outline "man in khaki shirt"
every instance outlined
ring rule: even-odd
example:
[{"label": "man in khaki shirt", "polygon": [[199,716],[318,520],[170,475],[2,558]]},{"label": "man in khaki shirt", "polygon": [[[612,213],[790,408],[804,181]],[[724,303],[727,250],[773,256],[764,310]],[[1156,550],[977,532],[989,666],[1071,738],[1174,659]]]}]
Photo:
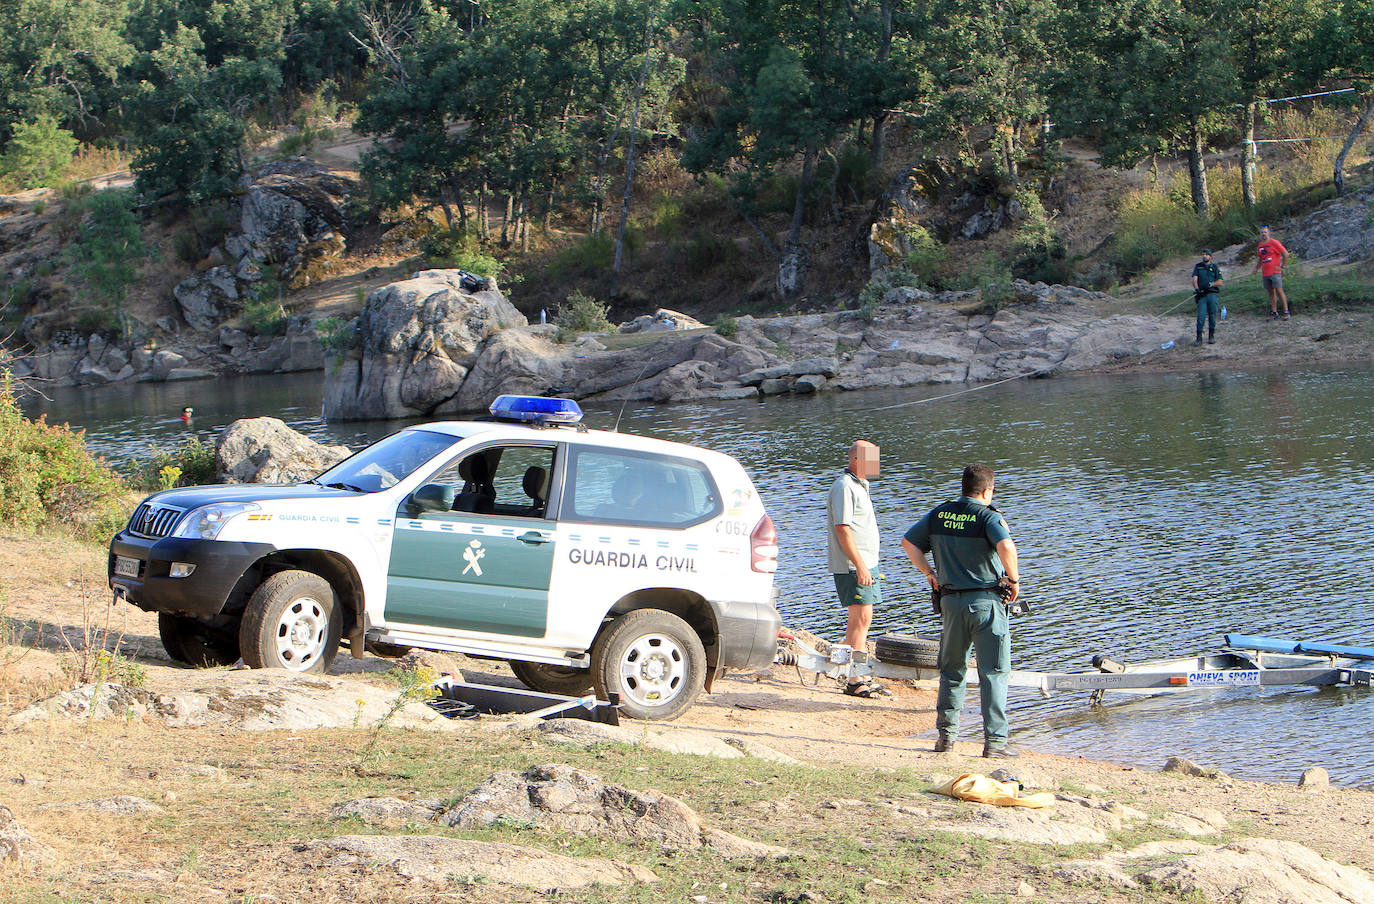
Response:
[{"label": "man in khaki shirt", "polygon": [[[847,469],[832,485],[827,501],[828,529],[828,558],[841,604],[847,607],[848,615],[845,642],[852,649],[865,650],[867,631],[871,624],[874,605],[881,604],[881,582],[877,569],[879,557],[879,533],[868,489],[868,481],[879,473],[879,448],[871,442],[858,440],[849,448]],[[860,679],[847,684],[845,694],[866,697],[889,694],[881,685]]]}]

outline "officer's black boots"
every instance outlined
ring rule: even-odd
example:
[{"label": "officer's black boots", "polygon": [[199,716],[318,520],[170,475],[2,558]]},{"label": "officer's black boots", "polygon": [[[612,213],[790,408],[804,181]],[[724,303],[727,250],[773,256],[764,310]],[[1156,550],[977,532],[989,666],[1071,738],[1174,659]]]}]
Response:
[{"label": "officer's black boots", "polygon": [[933,749],[936,753],[954,752],[955,736],[947,732],[940,732]]},{"label": "officer's black boots", "polygon": [[982,756],[986,758],[1012,758],[1019,757],[1020,753],[1007,742],[1003,741],[1001,742],[986,742],[983,751]]}]

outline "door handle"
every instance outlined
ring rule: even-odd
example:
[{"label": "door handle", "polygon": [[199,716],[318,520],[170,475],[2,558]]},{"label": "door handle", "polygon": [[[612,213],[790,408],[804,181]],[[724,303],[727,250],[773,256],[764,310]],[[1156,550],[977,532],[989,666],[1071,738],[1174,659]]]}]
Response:
[{"label": "door handle", "polygon": [[517,537],[519,541],[528,545],[540,545],[546,543],[551,542],[552,538],[544,535],[536,531],[530,531]]}]

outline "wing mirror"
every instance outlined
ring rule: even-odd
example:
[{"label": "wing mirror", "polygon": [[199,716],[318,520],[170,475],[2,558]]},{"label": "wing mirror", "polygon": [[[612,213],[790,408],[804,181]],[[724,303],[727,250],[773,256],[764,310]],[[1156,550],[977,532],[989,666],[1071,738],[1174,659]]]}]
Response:
[{"label": "wing mirror", "polygon": [[408,499],[408,507],[414,512],[447,512],[452,511],[455,494],[451,486],[439,484],[425,484],[416,490]]}]

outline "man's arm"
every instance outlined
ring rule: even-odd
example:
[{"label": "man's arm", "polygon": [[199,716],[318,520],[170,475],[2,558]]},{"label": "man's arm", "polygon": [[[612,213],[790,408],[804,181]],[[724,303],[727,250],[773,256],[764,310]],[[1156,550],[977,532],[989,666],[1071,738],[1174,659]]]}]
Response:
[{"label": "man's arm", "polygon": [[1017,548],[1013,540],[1008,537],[996,543],[995,550],[1001,561],[1007,578],[1012,582],[1010,597],[1005,601],[1009,603],[1014,602],[1019,595],[1019,568]]},{"label": "man's arm", "polygon": [[1200,289],[1196,268],[1195,268],[1191,276],[1192,287],[1195,293]]},{"label": "man's arm", "polygon": [[854,565],[858,584],[864,586],[873,585],[873,578],[869,569],[863,560],[856,546],[851,528],[848,524],[837,524],[833,527],[839,548]]},{"label": "man's arm", "polygon": [[1279,247],[1280,249],[1280,271],[1286,265],[1286,261],[1289,253],[1285,246],[1280,243]]},{"label": "man's arm", "polygon": [[932,589],[938,589],[938,579],[924,552],[904,537],[900,544],[915,568],[925,576]]}]

